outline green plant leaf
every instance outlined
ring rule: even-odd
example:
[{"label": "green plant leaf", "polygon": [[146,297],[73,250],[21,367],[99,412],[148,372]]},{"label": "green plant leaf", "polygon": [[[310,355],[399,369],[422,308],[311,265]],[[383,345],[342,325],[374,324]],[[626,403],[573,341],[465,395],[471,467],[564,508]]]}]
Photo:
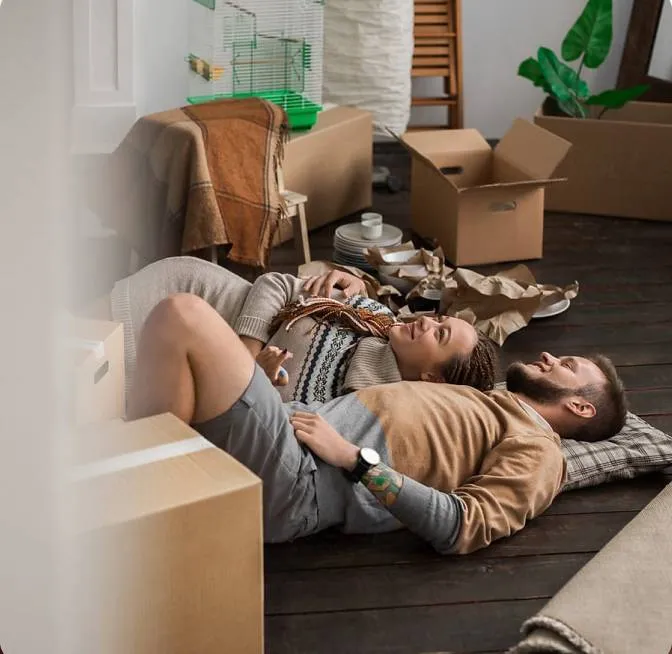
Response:
[{"label": "green plant leaf", "polygon": [[521,63],[518,69],[518,75],[533,82],[534,86],[541,87],[546,93],[551,93],[551,90],[546,81],[540,65],[538,61],[532,57],[530,57]]},{"label": "green plant leaf", "polygon": [[591,94],[587,83],[581,79],[576,71],[556,57],[556,61],[555,65],[559,76],[564,83],[569,87],[576,96],[582,100],[588,98]]},{"label": "green plant leaf", "polygon": [[564,60],[569,61],[574,61],[584,56],[583,64],[589,68],[597,68],[602,64],[608,55],[612,43],[613,33],[613,15],[612,0],[588,0],[582,13],[568,33],[562,43],[561,53]]},{"label": "green plant leaf", "polygon": [[566,102],[558,101],[558,105],[560,109],[570,116],[574,117],[587,118],[587,113],[580,101],[578,101],[574,96],[570,101]]},{"label": "green plant leaf", "polygon": [[555,98],[561,110],[571,116],[580,117],[586,117],[586,112],[579,99],[588,97],[590,93],[587,84],[580,79],[574,70],[559,60],[556,54],[550,49],[542,47],[538,51],[538,60],[543,75],[550,90],[550,94]]},{"label": "green plant leaf", "polygon": [[586,104],[593,105],[602,106],[609,109],[619,109],[629,102],[634,101],[645,93],[651,87],[648,85],[640,85],[630,88],[609,90],[590,97],[586,100]]},{"label": "green plant leaf", "polygon": [[540,47],[538,51],[538,60],[543,75],[554,97],[558,100],[564,102],[568,102],[572,95],[571,91],[561,77],[558,70],[560,62],[554,52],[548,48]]}]

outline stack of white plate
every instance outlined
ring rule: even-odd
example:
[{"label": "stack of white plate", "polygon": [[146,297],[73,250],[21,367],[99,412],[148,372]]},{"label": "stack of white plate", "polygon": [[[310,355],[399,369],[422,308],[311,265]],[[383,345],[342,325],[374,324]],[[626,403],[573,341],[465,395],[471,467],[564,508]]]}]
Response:
[{"label": "stack of white plate", "polygon": [[402,241],[403,233],[399,228],[384,223],[381,238],[373,240],[365,239],[362,235],[362,228],[361,223],[351,223],[337,227],[334,237],[334,244],[333,261],[338,264],[356,267],[368,271],[374,270],[365,258],[363,253],[365,249],[375,247],[391,247],[399,245]]}]

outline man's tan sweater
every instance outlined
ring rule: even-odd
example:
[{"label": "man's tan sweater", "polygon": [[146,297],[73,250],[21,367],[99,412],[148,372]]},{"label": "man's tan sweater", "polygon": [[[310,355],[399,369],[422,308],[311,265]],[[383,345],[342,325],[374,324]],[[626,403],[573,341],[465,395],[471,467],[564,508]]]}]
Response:
[{"label": "man's tan sweater", "polygon": [[[480,392],[470,387],[420,382],[401,382],[361,389],[347,398],[338,398],[318,410],[348,440],[377,449],[386,464],[405,477],[398,500],[389,511],[399,522],[417,533],[443,552],[467,553],[485,547],[497,539],[511,535],[523,528],[526,523],[546,510],[560,490],[565,476],[565,463],[558,435],[533,417],[515,395],[507,391]],[[384,530],[386,518],[371,507],[370,496],[358,489],[350,500],[345,527],[347,531],[368,531],[367,524],[377,523],[376,530]]]}]

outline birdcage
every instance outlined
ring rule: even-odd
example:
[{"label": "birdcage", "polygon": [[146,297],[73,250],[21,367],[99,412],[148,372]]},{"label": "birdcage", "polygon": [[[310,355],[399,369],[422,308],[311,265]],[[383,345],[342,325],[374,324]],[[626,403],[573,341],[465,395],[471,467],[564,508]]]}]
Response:
[{"label": "birdcage", "polygon": [[188,64],[191,70],[188,102],[196,104],[222,98],[261,97],[280,105],[286,110],[292,129],[307,129],[314,125],[322,104],[322,67],[324,11],[324,0],[192,0],[190,4]]}]

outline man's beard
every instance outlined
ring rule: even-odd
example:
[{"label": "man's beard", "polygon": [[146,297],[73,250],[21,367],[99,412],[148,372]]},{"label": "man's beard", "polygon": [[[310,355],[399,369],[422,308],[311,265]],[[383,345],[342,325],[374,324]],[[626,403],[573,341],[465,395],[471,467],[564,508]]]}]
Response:
[{"label": "man's beard", "polygon": [[510,365],[507,370],[506,381],[507,389],[512,392],[519,393],[528,398],[544,404],[553,404],[571,395],[574,391],[562,387],[548,380],[542,378],[536,379],[531,376],[525,365],[521,362],[517,362]]}]

